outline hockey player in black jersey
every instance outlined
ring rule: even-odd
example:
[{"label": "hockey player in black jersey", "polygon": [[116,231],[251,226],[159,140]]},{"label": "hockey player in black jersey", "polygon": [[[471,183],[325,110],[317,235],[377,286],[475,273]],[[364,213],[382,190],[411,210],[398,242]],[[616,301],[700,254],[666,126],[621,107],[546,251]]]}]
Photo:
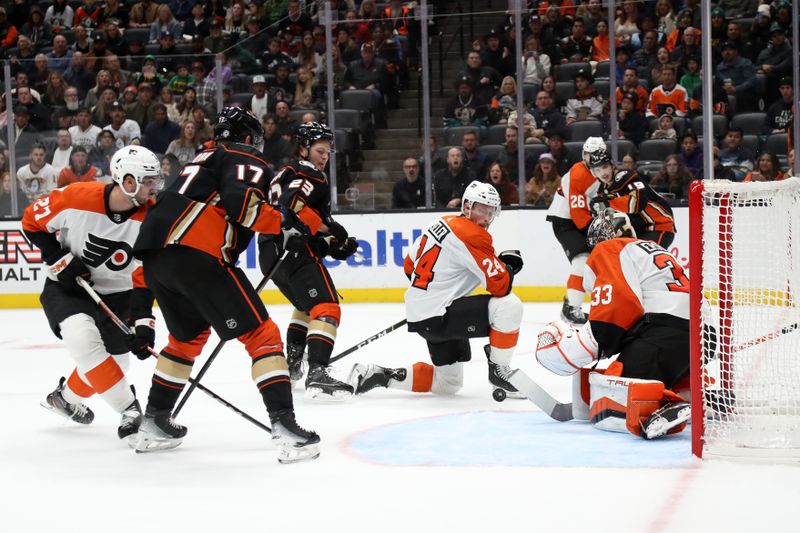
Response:
[{"label": "hockey player in black jersey", "polygon": [[[330,185],[324,170],[332,148],[333,134],[327,126],[313,122],[300,125],[296,134],[298,159],[292,161],[281,170],[273,181],[270,189],[271,201],[282,210],[296,213],[300,220],[307,225],[312,235],[304,249],[284,261],[272,279],[295,308],[287,333],[287,359],[292,380],[299,381],[303,375],[303,358],[307,346],[309,370],[306,380],[306,394],[310,399],[341,400],[353,395],[352,386],[331,376],[329,372],[329,364],[341,315],[338,295],[328,270],[321,262],[326,255],[342,261],[356,252],[358,244],[330,214]],[[269,272],[282,252],[280,242],[276,236],[265,234],[259,237],[259,259],[262,272]]]},{"label": "hockey player in black jersey", "polygon": [[317,435],[298,426],[295,421],[290,380],[279,331],[245,274],[235,263],[256,232],[273,235],[284,248],[307,238],[308,229],[292,211],[281,211],[268,203],[265,195],[272,175],[259,147],[263,138],[261,123],[250,112],[237,108],[225,108],[219,113],[215,131],[216,146],[200,153],[183,170],[177,181],[161,194],[144,221],[134,248],[135,255],[143,260],[145,280],[155,295],[170,333],[168,343],[160,353],[153,377],[144,419],[140,430],[137,451],[173,448],[180,444],[187,431],[185,427],[172,422],[171,412],[190,375],[193,362],[201,352],[213,328],[222,340],[239,339],[252,359],[252,377],[271,417],[273,441],[279,447],[279,462],[292,462],[316,458],[319,454]]}]

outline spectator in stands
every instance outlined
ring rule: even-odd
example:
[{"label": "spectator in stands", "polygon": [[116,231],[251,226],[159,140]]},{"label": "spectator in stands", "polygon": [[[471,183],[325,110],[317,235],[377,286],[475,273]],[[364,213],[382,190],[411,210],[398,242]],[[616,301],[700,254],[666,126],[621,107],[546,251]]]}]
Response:
[{"label": "spectator in stands", "polygon": [[394,184],[392,194],[392,208],[399,209],[412,209],[425,206],[425,180],[420,178],[420,169],[419,162],[413,158],[406,158],[403,163],[404,178]]},{"label": "spectator in stands", "polygon": [[[544,91],[549,95],[552,102],[554,102],[557,100],[556,89],[556,83],[555,79],[552,75],[548,75],[543,79],[540,91]],[[535,106],[535,100],[534,103]]]},{"label": "spectator in stands", "polygon": [[53,35],[52,27],[44,19],[44,14],[40,6],[34,4],[30,9],[27,22],[19,29],[19,34],[27,36],[30,40],[34,48],[41,48],[51,42]]},{"label": "spectator in stands", "polygon": [[76,124],[78,110],[80,107],[80,100],[78,90],[74,87],[67,86],[64,92],[64,106],[56,108],[53,112],[53,118],[59,129],[66,129]]},{"label": "spectator in stands", "polygon": [[627,68],[636,68],[636,62],[632,59],[630,47],[625,46],[620,46],[616,48],[615,58],[616,66],[616,78],[617,86],[621,86],[623,82],[624,73]]},{"label": "spectator in stands", "polygon": [[677,16],[670,0],[657,0],[655,10],[655,14],[657,18],[657,28],[660,33],[667,35],[673,31],[676,27]]},{"label": "spectator in stands", "polygon": [[[138,87],[143,83],[147,83],[155,93],[160,93],[161,88],[164,84],[164,80],[158,72],[156,64],[156,59],[152,54],[145,57],[141,72],[137,73],[133,78],[133,83]],[[223,77],[224,75],[224,64],[223,66]]]},{"label": "spectator in stands", "polygon": [[272,37],[269,41],[267,51],[262,55],[261,59],[262,67],[270,74],[275,74],[277,69],[278,65],[284,64],[291,65],[293,62],[290,56],[281,50],[281,41],[279,37]]},{"label": "spectator in stands", "polygon": [[173,92],[168,86],[163,86],[158,101],[166,106],[167,116],[170,121],[174,122],[179,125],[183,123],[179,121],[179,114],[177,108],[177,103],[175,100]]},{"label": "spectator in stands", "polygon": [[666,113],[682,117],[685,116],[688,110],[688,96],[684,88],[676,83],[677,70],[675,66],[671,64],[663,66],[661,74],[661,84],[652,90],[646,112],[646,116],[660,116]]},{"label": "spectator in stands", "polygon": [[559,41],[561,63],[574,62],[585,62],[589,61],[591,55],[592,39],[586,34],[583,19],[577,18],[572,23],[571,34],[563,38]]},{"label": "spectator in stands", "polygon": [[688,56],[685,60],[685,72],[678,83],[686,89],[688,95],[692,95],[696,89],[702,85],[702,81],[700,75],[700,61],[698,56]]},{"label": "spectator in stands", "polygon": [[267,91],[266,78],[262,75],[253,76],[251,89],[253,93],[252,97],[244,103],[243,107],[251,111],[257,118],[263,118],[269,111],[271,107],[274,107],[270,101],[270,97]]},{"label": "spectator in stands", "polygon": [[723,12],[725,17],[729,19],[735,19],[750,16],[757,2],[750,0],[719,0],[716,4]]},{"label": "spectator in stands", "polygon": [[194,159],[199,144],[197,137],[197,129],[194,123],[190,121],[184,123],[180,126],[178,138],[171,141],[166,149],[165,154],[170,154],[176,157],[180,166],[184,166]]},{"label": "spectator in stands", "polygon": [[55,0],[47,9],[44,16],[44,20],[52,27],[55,32],[60,33],[72,27],[72,23],[74,16],[74,9],[69,5],[68,0]]},{"label": "spectator in stands", "polygon": [[360,14],[358,18],[367,21],[367,24],[376,19],[380,17],[377,9],[375,0],[363,0],[360,5],[358,14]]},{"label": "spectator in stands", "polygon": [[[112,54],[114,54],[118,57],[124,57],[130,54],[128,41],[123,36],[119,26],[122,23],[116,19],[111,19],[105,23],[104,33],[107,49]],[[120,0],[112,0],[118,2]]]},{"label": "spectator in stands", "polygon": [[53,166],[46,162],[46,151],[44,146],[38,143],[33,145],[30,151],[30,162],[17,170],[17,179],[21,188],[25,193],[29,202],[33,202],[40,197],[49,193],[60,185],[58,183],[58,175]]},{"label": "spectator in stands", "polygon": [[170,0],[168,5],[173,15],[179,22],[183,23],[190,18],[194,10],[194,6],[198,4],[200,0]]},{"label": "spectator in stands", "polygon": [[108,71],[100,70],[95,76],[95,85],[88,91],[84,100],[84,105],[90,108],[98,102],[104,89],[111,88],[111,79]]},{"label": "spectator in stands", "polygon": [[182,31],[184,39],[188,40],[196,36],[203,38],[209,35],[210,31],[209,24],[209,20],[205,15],[203,5],[202,3],[198,1],[192,6],[191,15],[183,22]]},{"label": "spectator in stands", "polygon": [[725,10],[718,7],[716,7],[711,10],[711,38],[712,46],[716,46],[720,42],[725,42],[725,35],[727,30],[725,16]]},{"label": "spectator in stands", "polygon": [[634,157],[629,152],[622,157],[621,165],[623,170],[637,170],[637,163]]},{"label": "spectator in stands", "polygon": [[69,66],[72,53],[69,49],[67,39],[62,35],[56,35],[52,41],[53,48],[47,55],[48,65],[48,69],[56,71],[63,74]]},{"label": "spectator in stands", "polygon": [[125,87],[121,94],[120,98],[120,102],[123,106],[127,112],[133,107],[136,102],[138,94],[138,90],[135,86],[131,85],[132,86]]},{"label": "spectator in stands", "polygon": [[84,99],[95,83],[95,75],[85,67],[85,61],[82,52],[74,52],[71,58],[69,67],[65,71],[63,76],[65,81],[71,86],[75,87],[79,93],[79,98]]},{"label": "spectator in stands", "polygon": [[319,109],[322,98],[314,84],[314,79],[310,70],[304,67],[299,67],[296,73],[296,79],[297,79],[295,92],[293,100],[293,107],[296,109]]},{"label": "spectator in stands", "polygon": [[752,62],[738,56],[738,49],[735,43],[725,41],[722,45],[722,61],[716,66],[716,77],[723,81],[723,88],[726,93],[736,97],[736,112],[748,111],[755,108],[756,69]]},{"label": "spectator in stands", "polygon": [[182,124],[192,119],[192,111],[195,106],[198,105],[196,93],[194,86],[191,85],[186,87],[181,101],[177,103],[176,107],[177,115],[173,120],[175,123]]},{"label": "spectator in stands", "polygon": [[647,67],[652,68],[657,63],[657,54],[659,49],[658,32],[654,30],[649,30],[644,33],[643,44],[632,56],[638,67]]},{"label": "spectator in stands", "polygon": [[70,157],[73,147],[71,137],[68,130],[64,129],[60,129],[57,133],[56,142],[56,146],[50,159],[50,163],[56,174],[58,173],[69,164]]},{"label": "spectator in stands", "polygon": [[756,15],[749,31],[749,35],[756,50],[762,50],[768,46],[771,36],[770,30],[772,13],[769,4],[762,4],[758,6]]},{"label": "spectator in stands", "polygon": [[[502,149],[498,154],[497,159],[507,170],[512,180],[518,181],[518,132],[516,127],[512,126],[507,126],[505,134],[505,142]],[[536,162],[531,156],[525,155],[524,158],[525,167],[523,170],[523,178],[528,179],[532,175]]]},{"label": "spectator in stands", "polygon": [[475,131],[467,131],[463,133],[461,145],[463,150],[463,154],[465,159],[464,164],[472,171],[475,176],[484,176],[486,171],[487,166],[490,162],[487,156],[478,150],[479,143],[478,136]]},{"label": "spectator in stands", "polygon": [[47,87],[45,92],[42,96],[42,104],[51,108],[60,106],[62,107],[66,105],[64,98],[64,94],[67,88],[67,84],[64,79],[63,76],[56,71],[50,71]]},{"label": "spectator in stands", "polygon": [[113,88],[107,86],[101,93],[100,98],[92,110],[92,123],[104,127],[111,122],[111,117],[109,111],[111,107],[117,100],[117,96]]},{"label": "spectator in stands", "polygon": [[[125,110],[127,118],[136,122],[141,130],[143,131],[151,120],[151,114],[155,101],[153,88],[149,83],[143,82],[137,86],[137,98],[135,103]],[[163,151],[155,151],[158,153],[163,153]]]},{"label": "spectator in stands", "polygon": [[9,48],[13,47],[16,43],[18,35],[18,31],[15,25],[9,22],[7,18],[6,8],[4,6],[0,6],[0,52],[4,53]]},{"label": "spectator in stands", "polygon": [[[342,60],[340,52],[338,48],[334,46],[331,51],[333,62],[333,72],[334,92],[338,97],[338,94],[345,86],[347,76],[347,67]],[[327,73],[326,71],[327,59],[326,55],[323,55],[321,65],[317,74],[317,84],[323,91],[327,85]]]},{"label": "spectator in stands", "polygon": [[[431,156],[431,165],[432,175],[434,175],[438,172],[447,167],[446,161],[438,154],[438,141],[435,135],[431,135],[428,140]],[[420,141],[420,150],[421,154],[418,160],[421,175],[425,176],[425,163],[424,142]]]},{"label": "spectator in stands", "polygon": [[671,53],[671,57],[672,61],[680,65],[685,65],[688,57],[692,56],[697,57],[701,57],[701,49],[699,40],[700,30],[691,26],[684,29],[681,40],[673,49]]},{"label": "spectator in stands", "polygon": [[33,72],[35,68],[33,60],[37,56],[29,38],[24,35],[20,35],[17,40],[17,48],[15,53],[11,49],[8,59],[10,60],[12,76],[16,76],[17,73],[21,71],[29,74]]},{"label": "spectator in stands", "polygon": [[534,132],[534,136],[542,140],[557,132],[562,134],[566,124],[565,118],[553,105],[553,100],[547,91],[542,90],[537,93],[535,109],[532,110],[532,114],[537,124],[537,128]]},{"label": "spectator in stands", "polygon": [[155,153],[160,154],[166,153],[171,142],[181,134],[181,128],[175,123],[168,119],[167,110],[166,106],[162,103],[156,103],[151,106],[152,118],[144,129],[144,140],[143,145]]},{"label": "spectator in stands", "polygon": [[557,172],[560,176],[566,173],[571,166],[571,164],[564,146],[564,138],[560,132],[552,132],[547,138],[548,153],[552,156],[555,162]]},{"label": "spectator in stands", "polygon": [[637,95],[633,93],[625,93],[622,97],[621,103],[618,112],[618,123],[619,131],[618,135],[620,139],[627,139],[638,145],[641,141],[645,139],[649,130],[649,126],[647,121],[637,105],[638,101]]},{"label": "spectator in stands", "polygon": [[[347,63],[357,60],[360,54],[360,46],[352,36],[349,29],[346,27],[338,27],[335,34],[334,46]],[[371,39],[371,32],[370,34],[370,41]]]},{"label": "spectator in stands", "polygon": [[474,92],[484,101],[489,101],[501,84],[501,78],[499,73],[493,68],[489,66],[483,65],[480,52],[474,50],[467,53],[466,68],[459,75],[459,80],[468,77],[471,81]]},{"label": "spectator in stands", "polygon": [[87,108],[83,107],[77,111],[77,124],[69,128],[69,132],[73,146],[84,146],[90,149],[96,145],[98,133],[103,130],[99,127],[91,123],[91,112]]},{"label": "spectator in stands", "polygon": [[276,70],[276,78],[269,88],[270,97],[273,102],[284,101],[291,107],[294,103],[294,98],[296,90],[296,84],[290,78],[290,69],[288,64],[279,64]]},{"label": "spectator in stands", "polygon": [[194,122],[197,129],[197,134],[198,140],[201,144],[213,138],[213,131],[209,122],[206,116],[206,111],[204,107],[196,104],[192,111],[192,121]]},{"label": "spectator in stands", "polygon": [[792,1],[788,0],[780,0],[773,3],[775,11],[775,21],[783,27],[785,32],[790,32],[793,15]]},{"label": "spectator in stands", "polygon": [[[523,115],[523,119],[522,123],[523,127],[524,143],[528,144],[544,143],[544,139],[536,136],[538,128],[534,117],[529,113],[526,110]],[[509,114],[507,124],[513,126],[518,126],[518,118],[516,110],[514,110]]]},{"label": "spectator in stands", "polygon": [[[583,2],[578,8],[576,12],[577,16],[583,20],[587,35],[592,36],[597,36],[599,32],[597,27],[600,22],[606,22],[606,14],[603,12],[601,2],[600,0],[588,0],[587,2]],[[608,28],[607,23],[606,24],[606,29]]]},{"label": "spectator in stands", "polygon": [[19,87],[17,90],[17,108],[22,107],[27,108],[29,124],[37,131],[47,131],[50,127],[50,110],[44,105],[34,101],[29,87]]},{"label": "spectator in stands", "polygon": [[70,159],[70,165],[61,170],[58,180],[58,186],[62,187],[73,183],[95,181],[101,175],[97,168],[90,163],[86,149],[82,146],[78,146],[73,149]]},{"label": "spectator in stands", "polygon": [[490,112],[489,118],[491,123],[498,123],[503,124],[507,123],[510,113],[516,110],[517,98],[517,87],[514,77],[510,76],[506,76],[502,81],[499,92],[492,98],[489,106]]},{"label": "spectator in stands", "polygon": [[692,132],[686,132],[681,139],[681,148],[678,155],[683,165],[688,169],[695,179],[702,179],[704,171],[703,156],[702,150],[699,148],[697,136]]},{"label": "spectator in stands", "polygon": [[92,47],[91,51],[85,54],[86,65],[88,69],[96,71],[104,67],[105,59],[112,54],[108,48],[105,36],[101,33],[96,33],[92,39]]},{"label": "spectator in stands", "polygon": [[184,63],[179,63],[176,67],[176,73],[169,81],[167,85],[173,95],[180,95],[182,96],[187,87],[194,84],[196,80],[194,78],[190,73],[188,64]]},{"label": "spectator in stands", "polygon": [[114,134],[117,148],[121,148],[130,144],[135,140],[141,139],[141,130],[140,126],[136,121],[126,118],[126,113],[123,107],[117,102],[113,102],[109,108],[109,114],[111,119],[111,123],[102,129],[110,131]]},{"label": "spectator in stands", "polygon": [[784,174],[780,169],[780,165],[776,155],[768,152],[763,152],[759,157],[755,168],[744,177],[743,182],[768,181],[780,181],[786,178]]},{"label": "spectator in stands", "polygon": [[89,34],[89,30],[85,27],[81,25],[76,27],[72,30],[74,40],[70,47],[74,54],[75,52],[79,52],[85,55],[89,54],[92,49],[92,43]]},{"label": "spectator in stands", "polygon": [[594,80],[592,74],[587,70],[581,69],[574,75],[575,93],[574,98],[567,99],[566,110],[566,123],[569,124],[579,121],[588,120],[600,120],[603,110],[602,98],[597,93],[592,86]]},{"label": "spectator in stands", "polygon": [[373,95],[373,109],[375,109],[375,121],[377,127],[386,127],[386,118],[383,88],[388,74],[385,61],[375,57],[375,49],[371,43],[365,43],[361,48],[361,59],[354,61],[348,66],[347,81],[350,89],[366,89],[371,91]]},{"label": "spectator in stands", "polygon": [[609,32],[608,23],[604,20],[599,20],[596,25],[596,34],[592,40],[592,44],[591,61],[597,62],[610,61],[610,56]]},{"label": "spectator in stands", "polygon": [[[17,216],[20,216],[24,210],[29,204],[27,197],[18,185],[16,180],[12,180],[11,176],[7,169],[0,172],[0,180],[2,184],[0,187],[0,218],[8,218],[12,216],[12,195],[17,195]],[[6,9],[0,6],[1,11]]]},{"label": "spectator in stands", "polygon": [[[223,20],[226,15],[228,2],[224,2],[224,0],[205,0],[205,4],[204,8],[205,16],[211,18],[218,17]],[[285,15],[285,2],[276,2],[276,7],[284,12],[277,12],[273,13],[272,21],[280,18]],[[265,2],[265,9],[267,5]]]},{"label": "spectator in stands", "polygon": [[290,115],[290,107],[288,103],[284,101],[278,101],[275,106],[275,118],[278,131],[283,137],[290,142],[293,137],[299,123]]},{"label": "spectator in stands", "polygon": [[749,149],[742,144],[743,136],[743,132],[741,128],[737,127],[730,127],[724,139],[726,147],[719,151],[719,156],[722,166],[733,168],[737,181],[741,181],[744,177],[746,173],[754,168],[755,154]]},{"label": "spectator in stands", "polygon": [[175,72],[179,58],[177,58],[177,49],[173,35],[167,31],[163,31],[158,40],[159,47],[156,53],[158,59],[157,68],[167,72]]},{"label": "spectator in stands", "polygon": [[674,127],[674,123],[673,116],[669,114],[665,114],[658,118],[657,129],[651,133],[651,138],[656,139],[664,139],[677,140],[677,133]]},{"label": "spectator in stands", "polygon": [[740,56],[755,62],[757,51],[753,45],[752,41],[748,38],[743,37],[739,22],[732,20],[728,22],[727,27],[726,39],[736,44],[739,50]]},{"label": "spectator in stands", "polygon": [[180,174],[182,168],[177,159],[173,154],[165,154],[161,159],[161,166],[160,164],[161,174],[164,179],[164,183],[163,188],[166,189],[172,185]]},{"label": "spectator in stands", "polygon": [[650,184],[655,191],[661,194],[667,193],[673,195],[677,199],[686,198],[689,184],[692,181],[693,177],[689,170],[684,166],[680,158],[677,154],[671,154],[665,158],[664,167],[651,179]]},{"label": "spectator in stands", "polygon": [[632,36],[640,30],[638,26],[640,17],[638,1],[633,0],[624,0],[622,4],[622,9],[614,24],[616,37],[622,45],[628,44]]},{"label": "spectator in stands", "polygon": [[265,159],[276,168],[280,168],[288,159],[292,157],[292,145],[279,133],[276,119],[274,115],[269,114],[264,117],[262,124],[264,128],[264,147],[263,151]]},{"label": "spectator in stands", "polygon": [[[245,25],[246,33],[243,35],[238,44],[242,49],[247,51],[254,60],[262,55],[267,46],[268,34],[262,30],[261,20],[256,16],[247,16]],[[251,6],[257,6],[254,2]],[[184,28],[184,34],[186,33]]]},{"label": "spectator in stands", "polygon": [[513,58],[508,48],[502,45],[501,40],[501,34],[496,30],[492,28],[486,36],[485,42],[486,42],[485,48],[480,51],[481,60],[482,64],[495,70],[501,76],[514,73]]},{"label": "spectator in stands", "polygon": [[496,189],[501,199],[501,205],[506,206],[519,204],[519,194],[517,185],[510,179],[509,174],[505,167],[500,162],[496,161],[489,165],[486,171],[484,179]]},{"label": "spectator in stands", "polygon": [[117,150],[116,141],[112,132],[108,130],[101,130],[98,134],[95,144],[89,151],[89,160],[92,165],[99,170],[97,175],[110,176],[110,161],[114,154]]},{"label": "spectator in stands", "polygon": [[436,205],[438,207],[454,208],[459,206],[461,198],[466,187],[471,182],[477,178],[465,164],[462,151],[460,147],[451,147],[447,153],[447,167],[436,173],[433,177],[433,183]]},{"label": "spectator in stands", "polygon": [[757,57],[756,62],[757,73],[767,77],[765,100],[769,103],[774,102],[778,93],[779,81],[783,76],[791,76],[792,72],[792,45],[787,41],[784,29],[776,22],[771,27],[771,40],[767,47],[760,52]]},{"label": "spectator in stands", "polygon": [[486,104],[478,95],[474,94],[472,81],[469,77],[465,76],[458,81],[456,86],[457,94],[450,100],[446,106],[443,118],[444,127],[465,126],[471,125],[478,126],[483,126],[488,125],[488,109]]},{"label": "spectator in stands", "polygon": [[229,45],[227,36],[223,32],[223,25],[221,21],[215,18],[210,21],[209,28],[209,35],[204,38],[203,43],[204,47],[213,53],[220,53],[228,47]]},{"label": "spectator in stands", "polygon": [[377,24],[373,27],[372,34],[372,43],[375,48],[376,57],[382,59],[386,62],[387,74],[385,87],[382,92],[387,96],[387,102],[390,108],[397,108],[398,88],[407,87],[408,77],[408,72],[400,51],[401,47],[397,40],[388,38],[387,30],[381,24]]},{"label": "spectator in stands", "polygon": [[794,105],[793,86],[793,80],[789,77],[782,77],[779,84],[780,99],[771,105],[767,110],[762,131],[763,134],[777,133],[783,133],[793,124],[793,109]]},{"label": "spectator in stands", "polygon": [[550,58],[542,49],[541,43],[537,36],[531,35],[525,39],[525,51],[523,55],[524,76],[522,81],[526,84],[533,84],[540,85],[545,77],[550,74],[551,66],[551,62]]},{"label": "spectator in stands", "polygon": [[156,19],[150,26],[149,42],[154,43],[158,42],[162,34],[166,32],[171,35],[173,39],[179,39],[181,36],[181,24],[175,18],[168,4],[160,4],[157,9],[157,14]]},{"label": "spectator in stands", "polygon": [[534,206],[548,207],[552,202],[554,196],[560,185],[561,177],[556,166],[556,161],[551,153],[546,152],[540,155],[532,176],[525,186],[525,198],[526,204]]},{"label": "spectator in stands", "polygon": [[302,39],[295,62],[299,67],[303,67],[315,74],[321,61],[321,55],[317,52],[315,40],[311,31],[307,31],[303,34]]},{"label": "spectator in stands", "polygon": [[554,64],[560,63],[561,58],[558,46],[558,41],[570,34],[570,21],[562,15],[561,10],[556,6],[550,5],[544,12],[542,24],[542,31],[540,37],[544,48],[550,57]]},{"label": "spectator in stands", "polygon": [[617,86],[616,93],[617,102],[621,107],[623,94],[634,94],[636,97],[635,106],[642,114],[645,112],[649,96],[648,91],[639,84],[637,70],[633,67],[629,67],[625,69],[623,77],[623,82],[621,86]]},{"label": "spectator in stands", "polygon": [[665,68],[674,67],[676,70],[676,75],[675,80],[677,81],[680,71],[680,66],[671,62],[670,51],[665,47],[660,47],[657,52],[656,57],[656,61],[650,71],[650,86],[653,87],[662,83],[662,73]]},{"label": "spectator in stands", "polygon": [[30,86],[41,94],[45,92],[50,71],[48,67],[47,55],[40,53],[35,56],[34,63],[34,70],[28,75]]},{"label": "spectator in stands", "polygon": [[293,37],[301,37],[305,31],[309,31],[313,29],[314,24],[310,17],[303,12],[299,0],[289,0],[287,7],[287,18],[281,23],[280,31]]}]

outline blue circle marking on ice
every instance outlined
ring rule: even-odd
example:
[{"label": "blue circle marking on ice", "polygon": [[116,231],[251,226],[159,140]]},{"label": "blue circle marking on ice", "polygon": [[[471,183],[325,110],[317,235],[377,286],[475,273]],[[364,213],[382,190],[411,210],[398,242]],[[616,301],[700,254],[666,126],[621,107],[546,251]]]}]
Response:
[{"label": "blue circle marking on ice", "polygon": [[349,438],[348,449],[357,457],[376,463],[395,466],[500,466],[655,468],[682,468],[690,465],[690,430],[653,441],[646,441],[628,434],[601,431],[593,428],[586,422],[555,422],[541,412],[514,412],[482,411],[413,420],[380,427],[359,433]]}]

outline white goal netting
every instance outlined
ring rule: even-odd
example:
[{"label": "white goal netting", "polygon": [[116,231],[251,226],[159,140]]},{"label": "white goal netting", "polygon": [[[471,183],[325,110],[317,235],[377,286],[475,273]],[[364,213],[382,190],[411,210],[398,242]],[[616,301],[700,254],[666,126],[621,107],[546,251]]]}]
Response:
[{"label": "white goal netting", "polygon": [[780,182],[739,184],[713,180],[704,183],[702,226],[702,350],[701,371],[704,426],[702,436],[704,455],[743,456],[800,456],[800,178]]}]

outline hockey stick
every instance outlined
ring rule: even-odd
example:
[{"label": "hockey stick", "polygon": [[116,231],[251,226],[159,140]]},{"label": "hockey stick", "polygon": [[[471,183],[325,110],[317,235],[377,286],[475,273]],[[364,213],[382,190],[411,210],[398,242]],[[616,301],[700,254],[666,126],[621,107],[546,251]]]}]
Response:
[{"label": "hockey stick", "polygon": [[[190,396],[193,392],[194,388],[199,386],[199,382],[208,370],[210,366],[226,343],[226,340],[220,340],[195,378],[190,381],[190,385],[176,406],[171,417],[176,418]],[[284,250],[284,252],[269,272],[261,281],[256,288],[256,293],[260,293],[288,255],[290,250]]]},{"label": "hockey stick", "polygon": [[[134,333],[105,303],[98,294],[88,283],[84,278],[78,277],[77,282],[95,302],[120,329],[125,335],[134,335]],[[237,414],[270,434],[272,429],[238,408],[223,398],[200,383],[196,383],[193,378],[189,378],[190,383],[194,383],[195,386],[217,401]],[[159,354],[151,348],[147,348],[151,355],[157,358]]]},{"label": "hockey stick", "polygon": [[375,334],[355,345],[335,356],[330,359],[330,364],[354,352],[368,344],[407,324],[407,319],[402,319],[402,320],[394,324]]},{"label": "hockey stick", "polygon": [[573,419],[571,403],[561,403],[556,400],[540,386],[536,383],[526,374],[519,369],[515,369],[511,374],[507,380],[528,399],[553,419],[562,422],[568,421]]},{"label": "hockey stick", "polygon": [[790,333],[800,328],[800,321],[786,326],[777,331],[774,331],[770,333],[743,343],[734,347],[732,351],[736,352],[761,344],[765,342]]}]

